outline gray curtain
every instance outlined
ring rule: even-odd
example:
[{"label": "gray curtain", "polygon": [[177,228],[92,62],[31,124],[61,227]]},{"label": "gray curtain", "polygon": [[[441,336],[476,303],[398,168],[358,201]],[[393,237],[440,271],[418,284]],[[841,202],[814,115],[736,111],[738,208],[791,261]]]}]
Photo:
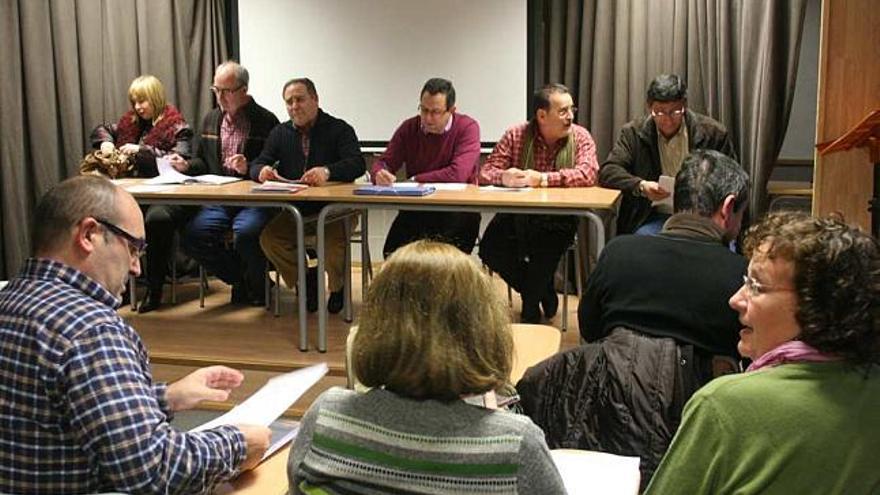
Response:
[{"label": "gray curtain", "polygon": [[127,89],[131,81],[140,74],[154,74],[164,83],[168,102],[176,105],[195,129],[213,103],[210,87],[214,67],[226,58],[228,50],[223,26],[226,14],[223,0],[3,0],[0,4],[0,38],[7,60],[0,77],[0,248],[0,280],[14,275],[30,252],[30,223],[37,200],[50,186],[78,173],[78,163],[87,150],[88,133],[100,122],[114,122],[129,108]]},{"label": "gray curtain", "polygon": [[536,87],[547,82],[560,82],[572,88],[579,111],[577,121],[588,127],[596,140],[600,163],[608,155],[621,125],[645,112],[645,91],[650,80],[660,73],[677,73],[687,80],[689,87],[689,107],[723,122],[730,130],[742,164],[753,180],[751,208],[753,218],[766,208],[766,183],[783,142],[792,103],[806,0],[530,0],[537,15],[531,30],[536,34],[530,42],[535,53],[532,84]]}]

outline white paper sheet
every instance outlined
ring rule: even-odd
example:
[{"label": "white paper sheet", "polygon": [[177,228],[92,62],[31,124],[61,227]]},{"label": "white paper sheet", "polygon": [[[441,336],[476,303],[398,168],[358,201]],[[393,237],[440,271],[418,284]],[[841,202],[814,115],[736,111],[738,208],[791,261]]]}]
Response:
[{"label": "white paper sheet", "polygon": [[673,214],[673,204],[675,185],[675,178],[667,175],[661,175],[659,178],[658,183],[661,187],[670,193],[668,197],[662,200],[652,202],[652,206],[656,208],[658,212],[666,214]]},{"label": "white paper sheet", "polygon": [[479,189],[480,191],[503,192],[525,192],[533,190],[531,187],[522,187],[518,188],[514,187],[507,187],[491,185],[484,186],[480,186]]},{"label": "white paper sheet", "polygon": [[268,426],[274,421],[328,372],[328,366],[325,362],[271,378],[265,385],[246,400],[225,414],[195,428],[191,431],[200,431],[223,425],[240,424],[247,424]]},{"label": "white paper sheet", "polygon": [[590,494],[617,495],[634,495],[638,493],[640,481],[639,458],[615,455],[601,452],[567,449],[551,450],[551,456],[559,471],[569,495]]},{"label": "white paper sheet", "polygon": [[207,174],[196,176],[190,176],[179,172],[172,166],[168,156],[156,158],[156,162],[159,175],[144,181],[144,184],[150,185],[171,184],[198,183],[202,184],[219,185],[235,182],[242,180],[241,178],[230,176],[224,176],[213,174]]}]

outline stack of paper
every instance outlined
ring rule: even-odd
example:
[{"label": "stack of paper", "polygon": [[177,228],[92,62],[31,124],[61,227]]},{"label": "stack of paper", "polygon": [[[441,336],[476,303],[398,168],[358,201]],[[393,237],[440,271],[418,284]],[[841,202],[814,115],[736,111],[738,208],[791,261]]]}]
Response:
[{"label": "stack of paper", "polygon": [[196,176],[191,176],[178,172],[170,163],[167,157],[161,157],[156,159],[157,167],[159,175],[147,180],[142,184],[151,185],[174,184],[185,184],[194,183],[212,185],[221,185],[239,181],[243,179],[238,177],[228,176],[223,176],[212,174],[207,174]]},{"label": "stack of paper", "polygon": [[551,456],[563,480],[568,495],[587,494],[622,495],[634,495],[638,493],[640,483],[639,458],[616,455],[600,452],[570,449],[551,450]]},{"label": "stack of paper", "polygon": [[267,181],[263,183],[253,187],[251,192],[284,192],[295,193],[308,188],[308,185],[296,182]]}]

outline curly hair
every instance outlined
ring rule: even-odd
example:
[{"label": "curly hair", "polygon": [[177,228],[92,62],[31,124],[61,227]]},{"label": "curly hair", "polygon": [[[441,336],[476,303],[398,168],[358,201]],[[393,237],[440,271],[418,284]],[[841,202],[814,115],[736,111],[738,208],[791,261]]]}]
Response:
[{"label": "curly hair", "polygon": [[366,295],[353,347],[352,366],[357,379],[368,387],[384,386],[388,390],[402,396],[417,399],[452,400],[464,395],[478,394],[498,389],[507,383],[512,365],[513,343],[507,306],[495,290],[490,279],[472,259],[451,245],[429,241],[417,241],[399,249],[385,262]]},{"label": "curly hair", "polygon": [[770,214],[759,223],[750,228],[744,242],[746,256],[764,256],[770,259],[780,259],[792,262],[794,267],[794,284],[798,302],[795,317],[801,328],[799,339],[823,352],[837,355],[854,365],[867,367],[880,363],[880,333],[878,327],[880,288],[880,251],[877,240],[868,234],[835,218],[822,219],[795,212],[779,212]]}]

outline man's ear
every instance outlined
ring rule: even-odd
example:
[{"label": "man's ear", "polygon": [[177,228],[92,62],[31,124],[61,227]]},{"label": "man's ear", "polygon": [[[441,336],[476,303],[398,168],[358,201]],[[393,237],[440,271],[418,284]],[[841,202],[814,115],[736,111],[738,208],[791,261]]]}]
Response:
[{"label": "man's ear", "polygon": [[74,244],[76,249],[87,255],[92,253],[95,249],[98,236],[102,236],[100,225],[94,218],[88,217],[79,222],[74,228]]},{"label": "man's ear", "polygon": [[733,194],[728,194],[725,198],[722,204],[721,209],[721,214],[725,225],[734,217],[735,213],[735,204],[736,198]]}]

